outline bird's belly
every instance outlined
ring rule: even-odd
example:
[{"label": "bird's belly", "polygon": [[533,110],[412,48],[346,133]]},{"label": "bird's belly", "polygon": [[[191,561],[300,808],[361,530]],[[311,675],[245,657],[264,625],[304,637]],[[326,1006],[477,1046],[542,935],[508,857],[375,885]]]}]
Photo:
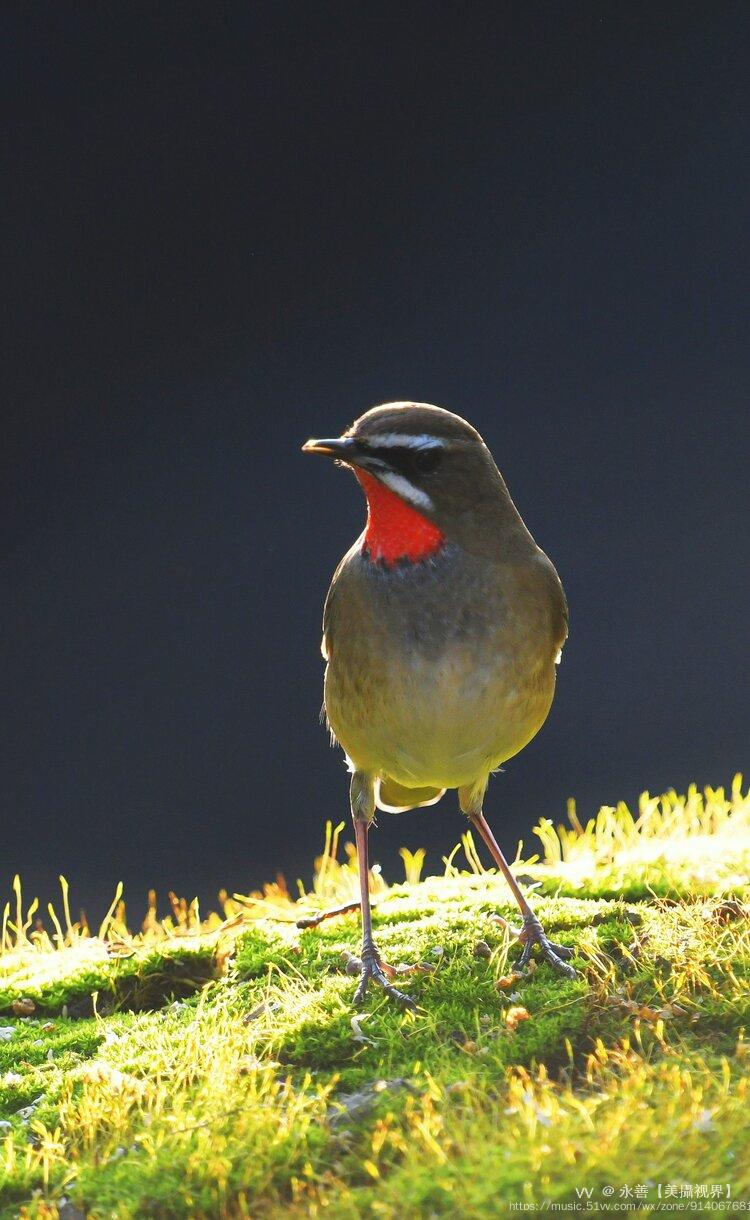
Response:
[{"label": "bird's belly", "polygon": [[327,715],[334,733],[356,768],[386,773],[405,786],[430,785],[453,788],[472,783],[521,750],[536,733],[548,715],[554,691],[554,666],[547,657],[538,658],[496,655],[477,657],[469,646],[455,643],[435,658],[409,653],[393,656],[387,661],[358,651],[357,664],[349,665],[345,650],[328,664],[325,687]]}]

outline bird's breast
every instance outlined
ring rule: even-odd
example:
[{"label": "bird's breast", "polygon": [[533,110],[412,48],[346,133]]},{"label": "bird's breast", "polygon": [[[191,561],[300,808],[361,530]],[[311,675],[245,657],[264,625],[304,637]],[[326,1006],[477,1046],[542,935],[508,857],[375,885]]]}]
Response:
[{"label": "bird's breast", "polygon": [[334,733],[356,767],[385,771],[403,784],[432,783],[451,788],[471,781],[521,749],[545,721],[554,690],[554,645],[545,598],[530,575],[471,557],[450,543],[421,564],[375,565],[355,547],[341,563],[329,595],[324,622],[328,660],[325,685],[326,711]]}]

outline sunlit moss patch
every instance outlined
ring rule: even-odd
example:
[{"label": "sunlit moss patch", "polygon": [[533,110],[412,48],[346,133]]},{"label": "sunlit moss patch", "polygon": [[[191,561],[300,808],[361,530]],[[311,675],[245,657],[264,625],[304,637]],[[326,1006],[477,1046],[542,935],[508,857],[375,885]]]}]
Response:
[{"label": "sunlit moss patch", "polygon": [[729,796],[719,790],[643,799],[636,819],[619,807],[565,831],[541,824],[544,859],[517,859],[516,873],[536,883],[535,907],[551,935],[574,949],[575,981],[561,978],[542,962],[521,977],[514,969],[513,907],[501,878],[483,867],[469,835],[444,861],[443,874],[421,879],[425,854],[403,852],[406,881],[389,887],[376,869],[372,876],[377,941],[388,961],[423,965],[402,984],[419,1003],[416,1012],[404,1012],[373,991],[357,1014],[350,1007],[356,980],[346,971],[359,942],[357,915],[344,915],[309,931],[296,928],[298,916],[357,897],[357,876],[351,850],[331,826],[310,890],[291,894],[281,879],[254,895],[220,895],[221,914],[202,918],[196,906],[172,897],[167,918],[158,917],[153,897],[142,925],[131,929],[119,894],[98,934],[70,918],[67,895],[44,929],[17,884],[3,924],[0,987],[0,1217],[228,1220],[235,1217],[484,1217],[578,1200],[581,1186],[594,1191],[650,1182],[730,1183],[733,1199],[749,1199],[750,953],[748,800],[737,779]]}]

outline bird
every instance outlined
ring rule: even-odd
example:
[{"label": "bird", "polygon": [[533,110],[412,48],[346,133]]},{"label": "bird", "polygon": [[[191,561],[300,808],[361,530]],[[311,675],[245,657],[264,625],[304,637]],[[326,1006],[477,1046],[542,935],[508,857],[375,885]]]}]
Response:
[{"label": "bird", "polygon": [[374,939],[369,888],[368,836],[377,810],[396,813],[437,803],[448,789],[457,791],[460,809],[484,841],[520,908],[522,926],[513,930],[523,948],[515,969],[525,971],[535,948],[557,972],[574,979],[570,948],[550,941],[511,871],[482,810],[490,776],[507,760],[519,753],[544,725],[554,697],[557,664],[568,633],[568,606],[559,575],[522,520],[490,451],[478,431],[462,416],[432,404],[404,401],[371,407],[337,438],[307,440],[302,452],[327,456],[354,473],[366,497],[366,527],[338,564],[326,598],[323,618],[324,714],[333,739],[343,748],[350,774],[350,799],[360,884],[360,900],[299,921],[298,927],[312,927],[333,915],[361,908],[362,944],[354,1003],[359,1006],[371,981],[402,1006],[415,1008],[414,999],[392,983],[398,971],[381,956]]}]

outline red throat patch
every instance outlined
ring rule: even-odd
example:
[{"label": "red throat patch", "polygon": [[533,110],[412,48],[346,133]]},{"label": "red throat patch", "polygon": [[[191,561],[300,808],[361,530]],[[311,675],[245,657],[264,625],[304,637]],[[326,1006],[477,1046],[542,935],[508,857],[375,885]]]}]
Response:
[{"label": "red throat patch", "polygon": [[379,561],[390,566],[403,559],[414,563],[437,552],[445,540],[444,534],[430,521],[373,476],[360,469],[355,469],[355,473],[366,495],[368,511],[363,547],[372,561]]}]

